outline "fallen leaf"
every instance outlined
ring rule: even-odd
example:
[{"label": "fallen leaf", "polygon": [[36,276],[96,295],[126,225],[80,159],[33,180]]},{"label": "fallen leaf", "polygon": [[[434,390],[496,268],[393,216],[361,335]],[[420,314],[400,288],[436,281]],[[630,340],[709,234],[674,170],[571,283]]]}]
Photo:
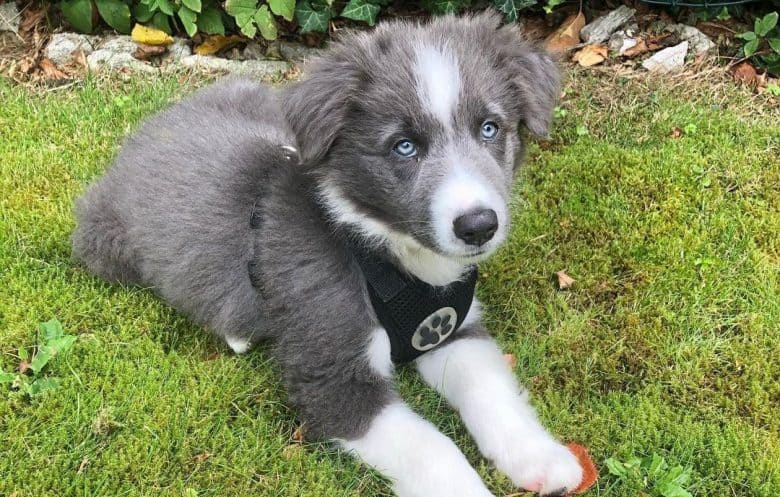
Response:
[{"label": "fallen leaf", "polygon": [[47,8],[36,8],[30,5],[24,9],[21,15],[21,20],[19,26],[19,34],[23,37],[36,30],[36,28],[46,16],[47,12]]},{"label": "fallen leaf", "polygon": [[297,427],[292,436],[292,440],[297,443],[302,443],[304,439],[305,431],[305,426],[303,425],[299,425],[301,426]]},{"label": "fallen leaf", "polygon": [[503,355],[503,358],[513,370],[516,366],[516,356],[513,354],[509,353]]},{"label": "fallen leaf", "polygon": [[671,138],[676,139],[680,138],[683,134],[683,130],[680,128],[676,126],[672,128],[670,135]]},{"label": "fallen leaf", "polygon": [[198,55],[211,55],[232,47],[246,40],[243,37],[236,35],[225,36],[221,35],[213,35],[208,37],[205,41],[194,49],[194,53]]},{"label": "fallen leaf", "polygon": [[644,39],[640,38],[636,45],[624,51],[622,55],[629,58],[632,58],[650,51]]},{"label": "fallen leaf", "polygon": [[136,51],[132,54],[134,58],[139,59],[137,60],[147,61],[153,57],[158,56],[164,54],[167,50],[166,46],[160,45],[156,45],[138,44]]},{"label": "fallen leaf", "polygon": [[43,58],[40,62],[39,65],[43,73],[45,79],[50,80],[61,80],[68,79],[67,75],[58,69],[51,60],[47,58]]},{"label": "fallen leaf", "polygon": [[582,479],[580,483],[572,492],[574,494],[584,494],[598,479],[598,472],[593,461],[585,447],[576,443],[570,443],[566,446],[572,454],[576,457],[583,471]]},{"label": "fallen leaf", "polygon": [[568,275],[563,271],[559,271],[554,274],[557,276],[559,289],[563,290],[570,288],[574,284],[575,280]]},{"label": "fallen leaf", "polygon": [[194,456],[193,459],[197,464],[201,464],[205,461],[211,457],[211,454],[207,452],[203,452]]},{"label": "fallen leaf", "polygon": [[132,28],[131,37],[136,43],[148,45],[169,45],[173,43],[173,38],[163,31],[137,24]]},{"label": "fallen leaf", "polygon": [[21,374],[24,374],[29,369],[30,365],[30,363],[26,360],[21,360],[18,369]]},{"label": "fallen leaf", "polygon": [[545,46],[550,52],[559,53],[565,52],[576,46],[580,43],[580,31],[584,26],[586,21],[582,11],[577,14],[570,16],[546,39]]},{"label": "fallen leaf", "polygon": [[745,84],[749,86],[755,86],[757,81],[757,73],[754,67],[750,63],[746,62],[742,62],[734,67],[732,70],[732,76],[735,81]]},{"label": "fallen leaf", "polygon": [[590,67],[601,63],[607,58],[608,52],[607,44],[599,44],[597,45],[588,45],[573,55],[573,60],[579,63],[580,66],[585,67]]},{"label": "fallen leaf", "polygon": [[81,462],[77,470],[77,474],[82,474],[84,470],[85,470],[89,463],[89,460],[86,456]]},{"label": "fallen leaf", "polygon": [[679,37],[673,33],[667,33],[646,39],[646,44],[649,51],[655,51],[675,45],[680,41]]}]

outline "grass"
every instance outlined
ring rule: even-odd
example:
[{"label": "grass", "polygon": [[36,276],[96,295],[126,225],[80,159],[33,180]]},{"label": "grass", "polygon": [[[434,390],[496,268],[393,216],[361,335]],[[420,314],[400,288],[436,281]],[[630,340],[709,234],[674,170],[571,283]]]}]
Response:
[{"label": "grass", "polygon": [[[532,392],[543,420],[558,437],[587,443],[603,474],[592,495],[627,497],[654,493],[650,485],[609,476],[603,460],[658,455],[691,471],[690,492],[697,496],[775,496],[780,493],[780,235],[780,111],[757,103],[737,89],[714,92],[699,84],[673,89],[651,82],[614,79],[609,82],[577,72],[570,77],[552,140],[533,147],[515,196],[514,230],[506,247],[483,269],[479,293],[486,307],[486,319],[505,349],[518,356],[517,373]],[[0,79],[0,370],[11,371],[19,364],[17,348],[36,344],[36,323],[55,317],[78,339],[71,351],[49,364],[62,385],[56,390],[30,400],[2,386],[0,402],[0,495],[21,497],[50,495],[271,496],[389,496],[380,477],[324,444],[294,442],[295,414],[286,404],[277,371],[262,350],[238,358],[143,289],[107,285],[71,261],[68,238],[73,226],[71,204],[83,187],[106,167],[122,139],[142,118],[199,84],[198,80],[170,78],[123,81],[91,79],[63,91],[30,90]],[[400,371],[400,390],[413,406],[456,440],[498,496],[514,492],[507,480],[484,463],[453,412],[409,371]],[[550,275],[563,268],[578,281],[571,291],[557,291]],[[670,136],[675,126],[685,131],[678,139]]]}]

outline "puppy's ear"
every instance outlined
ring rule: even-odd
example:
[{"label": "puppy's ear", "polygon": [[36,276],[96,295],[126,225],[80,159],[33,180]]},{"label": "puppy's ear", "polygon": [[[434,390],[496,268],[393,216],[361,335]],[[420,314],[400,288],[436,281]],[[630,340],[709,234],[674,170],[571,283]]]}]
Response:
[{"label": "puppy's ear", "polygon": [[306,79],[287,88],[284,92],[284,106],[288,121],[296,135],[303,164],[309,165],[315,163],[323,158],[332,144],[343,124],[349,108],[349,102],[356,89],[357,83],[357,70],[354,64],[338,53],[333,52],[314,62],[308,69],[310,74]]},{"label": "puppy's ear", "polygon": [[499,51],[503,56],[503,64],[508,68],[510,84],[514,98],[519,105],[517,109],[521,117],[520,121],[534,136],[543,137],[548,136],[552,118],[552,114],[560,92],[560,72],[557,64],[548,52],[523,41],[522,34],[516,26],[506,26],[498,30],[498,39],[504,41]]}]

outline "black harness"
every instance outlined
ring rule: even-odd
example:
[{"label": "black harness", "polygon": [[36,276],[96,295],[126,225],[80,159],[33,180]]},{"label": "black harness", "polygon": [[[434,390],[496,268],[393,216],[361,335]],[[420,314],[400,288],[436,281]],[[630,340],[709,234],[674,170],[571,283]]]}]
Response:
[{"label": "black harness", "polygon": [[391,344],[391,359],[397,363],[409,362],[442,343],[456,332],[464,321],[471,306],[478,274],[477,266],[472,266],[461,279],[446,286],[433,286],[413,276],[404,273],[386,258],[358,247],[352,247],[353,253],[364,275],[375,314],[387,333]]},{"label": "black harness", "polygon": [[[365,278],[372,305],[379,321],[388,334],[391,347],[391,359],[397,363],[409,362],[439,345],[456,333],[464,321],[472,304],[478,273],[477,266],[471,266],[460,279],[446,286],[434,286],[403,272],[384,254],[372,251],[350,240],[344,240],[352,252]],[[250,260],[248,267],[250,280],[259,292],[263,289],[254,260]],[[252,228],[258,228],[260,224],[259,212],[254,208],[249,222]]]}]

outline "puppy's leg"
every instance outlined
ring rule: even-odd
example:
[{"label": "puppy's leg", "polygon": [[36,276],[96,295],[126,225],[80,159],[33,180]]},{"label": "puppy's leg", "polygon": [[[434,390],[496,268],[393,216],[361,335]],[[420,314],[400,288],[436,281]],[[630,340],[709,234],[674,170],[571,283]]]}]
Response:
[{"label": "puppy's leg", "polygon": [[[391,480],[395,493],[400,497],[492,497],[478,475],[454,443],[398,399],[391,381],[392,366],[389,355],[390,347],[384,330],[377,330],[373,335],[364,355],[347,362],[343,360],[323,362],[316,375],[307,374],[287,381],[291,397],[299,407],[305,423],[315,436],[337,440],[345,448]],[[311,357],[311,361],[319,361],[322,357]]]},{"label": "puppy's leg", "polygon": [[417,359],[418,369],[425,381],[439,391],[460,414],[469,431],[475,439],[481,452],[520,487],[546,495],[562,495],[577,487],[582,477],[582,471],[577,461],[567,448],[559,443],[542,427],[527,399],[527,395],[518,384],[497,345],[477,323],[459,332],[469,335],[445,344]]}]

